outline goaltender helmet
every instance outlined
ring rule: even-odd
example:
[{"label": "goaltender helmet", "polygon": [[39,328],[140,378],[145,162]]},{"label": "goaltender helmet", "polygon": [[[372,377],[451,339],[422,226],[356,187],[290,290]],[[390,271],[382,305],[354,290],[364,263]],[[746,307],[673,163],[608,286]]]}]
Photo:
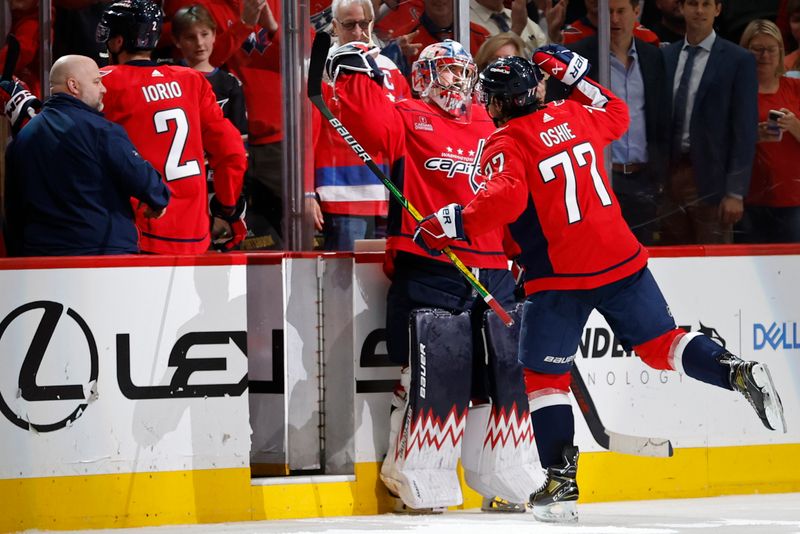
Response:
[{"label": "goaltender helmet", "polygon": [[541,104],[540,97],[537,93],[537,89],[544,76],[538,67],[522,57],[508,56],[496,60],[490,64],[480,73],[478,88],[480,102],[487,107],[493,100],[497,103],[504,118],[510,118],[525,115],[537,109]]},{"label": "goaltender helmet", "polygon": [[446,112],[459,119],[469,120],[472,93],[476,79],[477,68],[470,54],[456,41],[447,39],[428,46],[421,52],[418,59],[413,63],[411,75],[412,89],[419,94],[422,100],[436,105]]},{"label": "goaltender helmet", "polygon": [[129,52],[145,51],[154,49],[159,39],[162,27],[163,15],[159,5],[148,0],[120,0],[110,5],[103,13],[96,31],[96,42],[103,43],[116,36],[123,36],[123,49]]}]

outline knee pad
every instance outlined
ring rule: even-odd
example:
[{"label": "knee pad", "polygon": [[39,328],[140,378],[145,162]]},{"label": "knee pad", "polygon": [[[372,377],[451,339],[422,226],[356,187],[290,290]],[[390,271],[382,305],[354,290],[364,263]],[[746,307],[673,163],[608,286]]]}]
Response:
[{"label": "knee pad", "polygon": [[546,476],[539,462],[533,437],[533,431],[525,391],[521,364],[518,359],[519,331],[519,308],[510,314],[515,320],[513,327],[507,327],[492,310],[485,313],[482,329],[487,365],[489,392],[492,403],[471,407],[468,414],[462,454],[462,463],[468,485],[486,497],[498,496],[512,502],[526,502],[529,496],[544,483]]},{"label": "knee pad", "polygon": [[680,359],[682,351],[678,350],[682,339],[688,333],[680,328],[676,328],[642,344],[634,346],[634,350],[643,362],[654,369],[665,370],[681,370],[681,364]]},{"label": "knee pad", "polygon": [[393,463],[382,466],[381,479],[410,508],[434,508],[461,504],[462,498],[456,468],[460,454],[470,394],[470,374],[472,349],[470,319],[467,313],[455,315],[438,309],[419,309],[412,312],[410,322],[410,377],[405,406],[393,456],[386,458]]}]

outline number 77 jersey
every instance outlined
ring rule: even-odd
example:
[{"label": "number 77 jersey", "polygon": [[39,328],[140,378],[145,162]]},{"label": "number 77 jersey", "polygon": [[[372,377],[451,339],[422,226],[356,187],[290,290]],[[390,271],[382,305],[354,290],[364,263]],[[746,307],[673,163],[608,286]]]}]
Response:
[{"label": "number 77 jersey", "polygon": [[605,172],[602,152],[605,146],[624,133],[628,124],[627,104],[608,93],[603,94],[604,107],[585,105],[572,100],[553,102],[538,111],[511,120],[489,137],[481,162],[481,171],[487,177],[486,190],[478,194],[463,213],[466,236],[502,222],[509,225],[511,235],[521,251],[517,261],[525,268],[525,289],[527,294],[554,289],[591,289],[613,282],[636,272],[646,265],[647,253],[628,228]]},{"label": "number 77 jersey", "polygon": [[141,230],[140,247],[142,251],[161,254],[200,254],[208,249],[210,240],[205,158],[214,171],[214,187],[217,198],[225,206],[235,206],[240,194],[247,164],[244,146],[239,132],[222,114],[210,84],[201,73],[185,67],[157,65],[149,61],[134,61],[126,64],[106,67],[101,70],[107,91],[104,100],[104,111],[106,118],[123,126],[139,152],[161,175],[171,192],[171,199],[165,215],[159,219],[146,219],[137,203],[133,203],[137,227]]}]

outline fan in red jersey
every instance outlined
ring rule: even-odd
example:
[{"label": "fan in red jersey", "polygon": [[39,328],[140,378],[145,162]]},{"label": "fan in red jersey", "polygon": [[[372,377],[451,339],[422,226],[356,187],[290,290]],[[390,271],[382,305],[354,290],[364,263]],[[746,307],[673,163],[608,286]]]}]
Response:
[{"label": "fan in red jersey", "polygon": [[[699,381],[744,394],[767,429],[785,431],[782,405],[766,365],[741,360],[703,334],[677,328],[664,298],[647,265],[647,253],[629,230],[608,180],[602,160],[603,148],[626,131],[629,119],[626,103],[584,76],[589,66],[585,59],[556,44],[535,51],[535,65],[520,57],[500,58],[480,74],[481,100],[500,128],[489,137],[481,163],[485,186],[465,208],[452,203],[420,222],[415,239],[434,255],[444,246],[452,246],[507,225],[521,252],[518,261],[524,268],[526,294],[520,327],[519,356],[525,367],[526,386],[541,464],[548,469],[549,484],[530,497],[536,519],[556,522],[577,520],[578,485],[576,480],[578,449],[573,445],[574,423],[569,397],[570,371],[589,315],[595,309],[602,314],[625,349],[634,349],[645,364],[657,369],[679,371]],[[570,100],[542,104],[537,88],[541,75],[539,68],[572,88]]]},{"label": "fan in red jersey", "polygon": [[106,118],[123,126],[142,156],[158,170],[170,189],[172,200],[167,215],[158,220],[146,219],[137,208],[136,221],[141,233],[141,251],[163,254],[196,254],[206,252],[211,241],[208,197],[205,178],[205,154],[214,172],[214,196],[211,202],[212,214],[225,220],[241,230],[229,243],[232,247],[244,238],[244,226],[239,222],[245,206],[240,197],[246,162],[245,151],[239,132],[222,114],[210,84],[200,72],[185,67],[157,65],[148,58],[159,39],[162,21],[161,9],[147,0],[120,0],[107,8],[97,29],[97,41],[106,43],[113,65],[102,69],[103,83],[108,91],[105,100]]},{"label": "fan in red jersey", "polygon": [[[486,306],[452,264],[439,258],[430,258],[411,240],[416,221],[396,203],[390,203],[385,271],[392,281],[387,298],[387,348],[390,360],[402,367],[400,384],[395,389],[390,420],[389,449],[380,474],[389,491],[408,509],[432,509],[461,503],[461,493],[455,468],[462,449],[462,435],[484,437],[485,426],[472,433],[467,408],[471,399],[486,399],[492,386],[487,368],[481,327]],[[334,82],[340,120],[376,161],[386,161],[393,181],[416,208],[427,213],[454,197],[468,203],[485,184],[475,179],[474,166],[485,138],[493,129],[492,121],[481,108],[473,108],[471,98],[477,70],[471,56],[458,42],[447,40],[427,46],[412,67],[413,88],[421,98],[393,102],[386,98],[383,86],[383,74],[364,43],[348,43],[331,53],[326,64],[327,77]],[[543,479],[531,440],[502,439],[512,448],[513,468],[483,474],[493,480],[480,487],[481,475],[471,476],[466,460],[467,482],[486,497],[485,508],[495,510],[493,497],[500,496],[519,511],[526,510],[522,503]],[[514,283],[503,247],[503,229],[497,228],[469,242],[458,242],[452,249],[502,305],[513,306]],[[529,421],[516,351],[507,358],[511,378],[498,389],[510,390],[519,385],[519,398],[501,409],[520,424],[514,431],[528,437]],[[455,340],[459,351],[420,339],[420,307],[431,313],[432,331],[446,334],[435,338]],[[500,486],[511,476],[523,476],[518,486],[527,489],[527,493],[502,492]],[[471,311],[465,333],[460,325],[466,311]],[[494,369],[499,358],[489,357],[488,367]],[[434,436],[432,442],[419,436]],[[492,398],[500,411],[498,398]]]}]

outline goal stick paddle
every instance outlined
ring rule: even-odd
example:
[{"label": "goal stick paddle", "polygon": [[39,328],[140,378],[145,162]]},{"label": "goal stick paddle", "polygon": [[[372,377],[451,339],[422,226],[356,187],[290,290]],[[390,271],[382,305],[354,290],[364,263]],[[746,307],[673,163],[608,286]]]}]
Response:
[{"label": "goal stick paddle", "polygon": [[[420,222],[423,217],[396,186],[374,162],[372,158],[343,125],[331,112],[322,97],[321,85],[324,66],[331,43],[331,36],[326,32],[317,33],[312,46],[308,75],[307,94],[312,103],[320,112],[337,132],[348,144],[369,169],[379,178],[393,196],[410,214],[416,222]],[[446,247],[443,252],[467,280],[488,305],[501,319],[508,326],[514,325],[511,317],[450,248]]]},{"label": "goal stick paddle", "polygon": [[660,457],[671,457],[673,453],[673,448],[669,439],[627,435],[614,432],[607,429],[603,424],[591,396],[578,368],[574,364],[571,368],[571,389],[591,433],[596,442],[602,447],[611,451],[639,456]]},{"label": "goal stick paddle", "polygon": [[19,57],[20,49],[19,42],[13,34],[8,34],[6,38],[6,56],[2,71],[2,75],[0,75],[0,81],[8,81],[12,80],[14,71]]}]

